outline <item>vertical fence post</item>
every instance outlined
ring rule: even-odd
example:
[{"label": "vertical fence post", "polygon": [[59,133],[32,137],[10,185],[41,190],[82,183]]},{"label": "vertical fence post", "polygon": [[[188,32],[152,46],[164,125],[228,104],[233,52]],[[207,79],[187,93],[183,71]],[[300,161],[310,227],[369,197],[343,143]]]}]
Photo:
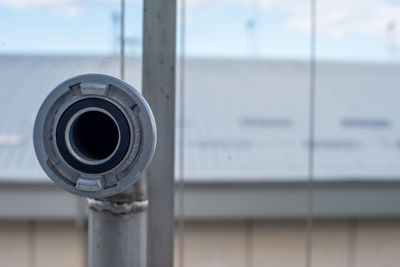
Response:
[{"label": "vertical fence post", "polygon": [[147,259],[148,267],[173,267],[174,195],[174,160],[175,116],[175,79],[176,33],[176,0],[145,0],[144,5],[143,38],[143,65],[142,82],[143,94],[152,109],[156,121],[158,138],[156,151],[147,173],[149,205],[148,214],[148,232]]}]

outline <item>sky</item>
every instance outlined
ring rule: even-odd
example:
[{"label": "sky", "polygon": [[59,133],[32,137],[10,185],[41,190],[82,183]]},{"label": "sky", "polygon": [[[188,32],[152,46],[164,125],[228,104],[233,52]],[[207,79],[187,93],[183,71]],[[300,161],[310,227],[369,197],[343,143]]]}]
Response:
[{"label": "sky", "polygon": [[[181,21],[178,16],[178,45],[184,37],[186,57],[262,58],[291,59],[308,59],[310,54],[310,0],[185,0],[185,35],[181,34]],[[116,54],[118,50],[118,26],[113,18],[120,10],[119,0],[0,0],[0,54],[72,54],[105,55]],[[317,58],[324,60],[355,61],[400,61],[400,0],[316,0],[317,27]],[[129,40],[127,50],[129,55],[139,56],[141,52],[142,0],[127,0],[126,21],[126,35]]]}]

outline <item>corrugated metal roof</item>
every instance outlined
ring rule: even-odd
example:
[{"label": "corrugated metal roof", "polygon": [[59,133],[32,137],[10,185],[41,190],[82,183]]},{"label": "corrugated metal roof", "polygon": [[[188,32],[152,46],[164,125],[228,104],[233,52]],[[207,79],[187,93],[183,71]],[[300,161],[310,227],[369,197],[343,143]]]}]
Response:
[{"label": "corrugated metal roof", "polygon": [[[189,59],[186,64],[185,101],[185,180],[190,181],[231,181],[306,180],[307,173],[309,66],[307,62],[206,59]],[[367,179],[400,180],[400,109],[398,102],[400,78],[398,65],[334,63],[317,63],[317,98],[315,172],[317,180],[341,179],[345,180]],[[35,115],[40,105],[50,90],[60,82],[72,76],[85,73],[102,73],[118,76],[119,62],[117,58],[100,57],[34,56],[0,56],[0,63],[0,112],[0,177],[4,180],[22,181],[27,180],[43,181],[47,179],[37,163],[33,152],[31,136]],[[141,62],[134,59],[127,59],[127,82],[140,90]]]}]

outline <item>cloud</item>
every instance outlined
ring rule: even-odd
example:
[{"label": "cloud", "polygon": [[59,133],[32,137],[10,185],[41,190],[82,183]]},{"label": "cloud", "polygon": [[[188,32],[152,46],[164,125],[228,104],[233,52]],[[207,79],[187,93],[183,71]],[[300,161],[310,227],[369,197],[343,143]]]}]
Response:
[{"label": "cloud", "polygon": [[82,4],[77,0],[0,0],[0,5],[2,5],[14,9],[19,10],[33,8],[44,8],[54,13],[63,15],[68,16],[75,16],[79,14],[82,8]]},{"label": "cloud", "polygon": [[[395,27],[396,35],[400,37],[400,27],[400,2],[396,5],[392,2],[381,0],[316,0],[317,6],[317,28],[318,34],[326,36],[333,39],[340,39],[346,36],[356,34],[372,36],[381,36],[385,34],[389,23],[395,22],[399,27]],[[276,9],[287,13],[289,17],[285,24],[285,27],[310,34],[310,0],[213,0],[187,0],[187,8],[194,10],[207,7],[215,7],[230,4],[256,5],[256,7],[263,9]]]},{"label": "cloud", "polygon": [[[318,34],[324,35],[334,39],[340,39],[346,36],[355,34],[359,35],[374,36],[381,36],[385,34],[389,23],[396,21],[400,16],[400,5],[395,6],[383,1],[373,0],[317,0],[317,30]],[[305,32],[309,32],[310,28],[310,10],[304,10],[300,7],[286,7],[288,11],[292,13],[292,17],[288,20],[286,25],[291,28]]]},{"label": "cloud", "polygon": [[[390,23],[397,26],[391,28],[400,41],[400,3],[394,4],[396,1],[384,0],[316,0],[317,6],[317,28],[318,34],[334,39],[340,39],[353,34],[372,36],[385,36]],[[287,13],[289,16],[284,26],[288,28],[308,34],[310,33],[310,0],[186,0],[186,6],[189,11],[194,11],[205,9],[221,7],[231,4],[239,4],[251,6],[255,6],[261,9],[275,9]],[[117,2],[120,0],[0,0],[0,5],[6,6],[15,9],[40,8],[44,8],[54,13],[66,16],[75,16],[79,14],[86,4],[98,2]],[[189,15],[194,13],[190,12]]]},{"label": "cloud", "polygon": [[117,2],[120,0],[0,0],[0,5],[8,7],[17,10],[35,8],[43,8],[48,10],[53,13],[62,15],[70,17],[77,16],[82,10],[86,4],[100,2]]}]

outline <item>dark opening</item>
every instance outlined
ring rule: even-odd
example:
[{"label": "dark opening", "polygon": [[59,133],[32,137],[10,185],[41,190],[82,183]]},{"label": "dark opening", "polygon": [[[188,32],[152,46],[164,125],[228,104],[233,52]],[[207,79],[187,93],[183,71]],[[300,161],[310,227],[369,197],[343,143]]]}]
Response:
[{"label": "dark opening", "polygon": [[118,145],[119,137],[118,127],[112,118],[103,112],[95,111],[89,111],[82,114],[72,123],[70,138],[72,138],[71,142],[76,150],[85,157],[90,160],[101,160],[106,158],[111,155]]}]

